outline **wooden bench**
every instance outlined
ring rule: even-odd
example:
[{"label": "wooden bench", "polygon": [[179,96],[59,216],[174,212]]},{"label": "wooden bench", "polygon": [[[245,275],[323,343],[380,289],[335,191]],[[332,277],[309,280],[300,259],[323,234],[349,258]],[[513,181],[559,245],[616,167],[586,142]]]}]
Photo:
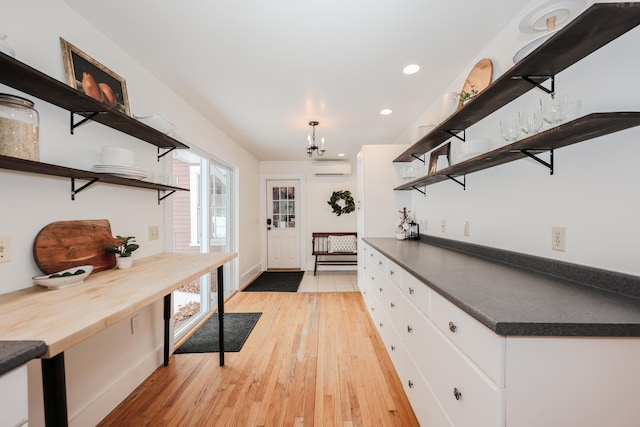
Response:
[{"label": "wooden bench", "polygon": [[[357,265],[357,233],[355,232],[312,232],[312,246],[313,250],[312,254],[315,256],[314,277],[317,273],[317,269],[319,265]],[[340,248],[340,240],[352,240],[350,239],[339,239],[344,236],[353,236],[353,251],[342,251]],[[321,259],[326,257],[339,257],[342,259]],[[338,239],[329,239],[329,236],[336,236]],[[347,257],[356,257],[355,259],[343,259]]]}]

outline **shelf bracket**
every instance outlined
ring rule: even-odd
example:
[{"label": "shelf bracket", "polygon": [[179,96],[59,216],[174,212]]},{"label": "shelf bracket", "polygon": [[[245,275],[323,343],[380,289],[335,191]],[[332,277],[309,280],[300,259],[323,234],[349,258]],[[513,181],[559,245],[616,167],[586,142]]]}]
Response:
[{"label": "shelf bracket", "polygon": [[158,153],[157,160],[159,162],[161,158],[170,153],[178,147],[172,147],[168,149],[168,150],[161,154],[160,153],[160,147],[158,147],[157,150]]},{"label": "shelf bracket", "polygon": [[162,204],[161,203],[161,201],[170,196],[174,193],[176,192],[176,190],[172,190],[166,194],[161,196],[161,191],[163,190],[158,190],[158,205]]},{"label": "shelf bracket", "polygon": [[426,154],[422,157],[418,156],[414,154],[411,154],[411,156],[420,161],[424,164],[425,164],[426,160],[425,162]]},{"label": "shelf bracket", "polygon": [[416,187],[417,186],[412,186],[412,190],[413,189],[419,192],[424,196],[426,197],[426,187],[425,190],[422,190]]},{"label": "shelf bracket", "polygon": [[[555,93],[555,75],[533,75],[529,76],[513,76],[512,79],[515,80],[519,79],[524,80],[528,82],[534,86],[549,94],[553,97]],[[549,89],[543,86],[538,80],[544,81],[550,79],[551,83],[551,88]]]},{"label": "shelf bracket", "polygon": [[550,152],[550,161],[546,162],[530,152],[530,150],[524,149],[520,150],[518,150],[522,153],[539,163],[547,167],[550,171],[550,175],[553,175],[554,171],[554,151],[553,149],[549,150]]},{"label": "shelf bracket", "polygon": [[[444,130],[444,132],[449,134],[452,136],[457,138],[463,142],[465,142],[466,138],[466,130],[462,129],[464,130],[451,129],[453,130]],[[459,133],[462,133],[462,137],[459,136]]]},{"label": "shelf bracket", "polygon": [[466,175],[463,175],[463,179],[462,182],[457,179],[451,175],[447,175],[449,174],[445,175],[450,179],[457,183],[463,187],[463,190],[466,190]]},{"label": "shelf bracket", "polygon": [[[79,127],[99,114],[104,114],[107,112],[75,112],[71,111],[70,114],[70,132],[73,136],[75,128]],[[76,123],[75,124],[74,117],[75,119],[75,114],[87,114],[89,115],[83,118],[83,119]]]},{"label": "shelf bracket", "polygon": [[91,185],[100,180],[98,179],[100,178],[94,178],[92,179],[87,183],[77,189],[75,187],[75,178],[71,178],[71,200],[75,200],[75,195],[79,193],[83,190],[87,188]]}]

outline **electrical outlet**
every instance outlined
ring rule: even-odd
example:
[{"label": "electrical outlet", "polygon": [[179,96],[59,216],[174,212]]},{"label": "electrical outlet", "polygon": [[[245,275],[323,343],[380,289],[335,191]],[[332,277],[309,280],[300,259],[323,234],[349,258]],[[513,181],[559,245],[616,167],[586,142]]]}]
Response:
[{"label": "electrical outlet", "polygon": [[468,237],[469,235],[469,228],[470,224],[469,221],[465,221],[464,224],[463,231],[463,235]]},{"label": "electrical outlet", "polygon": [[552,250],[561,251],[565,252],[566,248],[566,227],[552,226]]},{"label": "electrical outlet", "polygon": [[149,229],[149,240],[158,240],[159,238],[159,226],[149,226],[148,231]]},{"label": "electrical outlet", "polygon": [[8,262],[11,261],[11,237],[9,236],[0,236],[0,263],[4,262]]},{"label": "electrical outlet", "polygon": [[441,232],[446,232],[446,220],[442,220],[441,223]]},{"label": "electrical outlet", "polygon": [[134,335],[137,331],[139,328],[139,314],[135,314],[135,315],[131,317],[131,334]]}]

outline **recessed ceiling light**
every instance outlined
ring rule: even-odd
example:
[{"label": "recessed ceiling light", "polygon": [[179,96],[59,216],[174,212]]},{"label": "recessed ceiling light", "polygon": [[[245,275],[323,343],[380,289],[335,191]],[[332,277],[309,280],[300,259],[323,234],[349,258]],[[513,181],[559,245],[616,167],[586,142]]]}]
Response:
[{"label": "recessed ceiling light", "polygon": [[346,155],[343,153],[338,153],[337,156],[339,157],[343,157]]},{"label": "recessed ceiling light", "polygon": [[381,116],[382,115],[386,115],[384,116],[392,114],[392,110],[387,108],[388,109],[384,109],[380,111]]},{"label": "recessed ceiling light", "polygon": [[403,73],[409,75],[414,74],[420,70],[420,66],[416,64],[408,64],[410,65],[406,65],[403,69]]}]

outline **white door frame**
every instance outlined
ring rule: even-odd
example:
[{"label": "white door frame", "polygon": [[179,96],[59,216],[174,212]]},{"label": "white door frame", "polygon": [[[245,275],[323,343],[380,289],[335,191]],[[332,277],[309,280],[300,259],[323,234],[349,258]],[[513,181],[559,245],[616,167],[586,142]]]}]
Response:
[{"label": "white door frame", "polygon": [[260,236],[262,244],[261,247],[261,270],[266,272],[268,259],[267,246],[268,239],[267,236],[267,230],[266,219],[267,221],[266,208],[267,198],[266,189],[268,180],[298,180],[300,184],[299,189],[300,197],[298,198],[300,202],[297,207],[296,218],[296,225],[299,226],[300,236],[300,265],[301,271],[305,271],[307,267],[307,255],[306,211],[306,185],[305,174],[296,173],[284,174],[277,174],[270,173],[266,174],[260,174],[260,218],[261,228]]}]

